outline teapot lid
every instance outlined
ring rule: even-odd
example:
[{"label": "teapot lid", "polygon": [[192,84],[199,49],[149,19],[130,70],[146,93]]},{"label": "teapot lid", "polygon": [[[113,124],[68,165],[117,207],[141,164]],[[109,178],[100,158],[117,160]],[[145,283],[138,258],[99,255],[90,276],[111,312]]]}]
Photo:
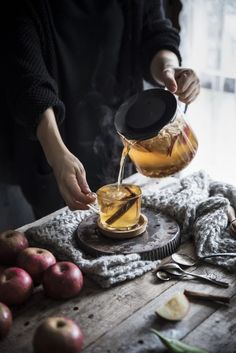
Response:
[{"label": "teapot lid", "polygon": [[146,90],[129,98],[126,102],[121,105],[116,114],[114,123],[117,131],[127,139],[136,140],[143,140],[151,138],[157,135],[160,130],[172,120],[175,116],[177,108],[177,101],[174,95],[170,92],[166,90],[158,88]]}]

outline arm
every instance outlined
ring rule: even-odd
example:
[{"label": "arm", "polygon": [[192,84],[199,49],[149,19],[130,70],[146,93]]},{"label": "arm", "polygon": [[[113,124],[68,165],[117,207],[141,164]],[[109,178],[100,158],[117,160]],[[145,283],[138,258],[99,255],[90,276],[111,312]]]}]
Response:
[{"label": "arm", "polygon": [[94,195],[88,194],[90,190],[87,184],[84,169],[82,165],[77,158],[70,153],[64,144],[59,133],[58,126],[64,119],[64,106],[58,95],[58,90],[56,82],[49,73],[42,53],[41,42],[37,31],[37,27],[33,21],[27,9],[26,3],[23,1],[16,4],[15,13],[10,22],[6,34],[6,54],[7,74],[6,89],[8,104],[11,114],[17,123],[23,126],[30,139],[31,138],[38,139],[43,148],[46,157],[54,172],[61,194],[68,206],[72,209],[87,209],[86,204],[95,201]]},{"label": "arm", "polygon": [[42,115],[40,122],[37,128],[37,137],[41,144],[48,162],[54,172],[61,195],[70,209],[88,209],[87,204],[95,201],[96,197],[90,190],[86,180],[86,176],[84,168],[80,161],[68,150],[61,138],[57,125],[53,109],[49,107]]},{"label": "arm", "polygon": [[144,79],[152,84],[157,84],[153,77],[150,70],[152,60],[159,51],[164,51],[173,53],[177,59],[177,65],[179,66],[181,63],[181,58],[179,50],[180,37],[176,29],[173,28],[171,22],[165,16],[163,6],[161,0],[149,0],[144,2],[143,29],[141,45],[141,64],[142,66]]},{"label": "arm", "polygon": [[180,40],[178,32],[172,27],[171,23],[165,16],[162,4],[162,1],[150,0],[145,3],[144,23],[142,45],[141,55],[144,77],[146,80],[154,85],[156,84],[163,85],[173,93],[179,96],[180,101],[187,103],[191,103],[196,98],[199,93],[200,89],[199,79],[193,70],[184,68],[180,68],[181,62],[181,57],[178,49]]},{"label": "arm", "polygon": [[55,81],[48,71],[42,52],[42,44],[38,32],[38,25],[35,24],[35,20],[32,16],[27,1],[23,1],[19,2],[13,2],[12,7],[12,11],[8,8],[7,14],[8,24],[5,29],[4,38],[5,36],[5,48],[4,52],[5,60],[5,70],[6,82],[5,86],[7,101],[10,112],[16,123],[24,127],[25,131],[30,138],[36,139],[36,128],[40,121],[42,114],[50,105],[55,111],[58,125],[64,120],[65,112],[64,104],[59,98],[57,85]]},{"label": "arm", "polygon": [[200,83],[198,78],[196,74],[192,69],[186,68],[180,68],[178,64],[178,58],[173,52],[165,50],[160,50],[154,57],[151,63],[150,70],[152,76],[155,81],[159,84],[166,86],[167,89],[178,96],[180,101],[186,104],[190,104],[198,95],[200,91]]}]

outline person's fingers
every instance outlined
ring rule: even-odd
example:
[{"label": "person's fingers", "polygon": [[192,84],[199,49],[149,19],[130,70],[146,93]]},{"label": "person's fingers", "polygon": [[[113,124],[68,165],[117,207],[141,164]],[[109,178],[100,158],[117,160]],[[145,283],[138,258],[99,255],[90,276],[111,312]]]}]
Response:
[{"label": "person's fingers", "polygon": [[95,202],[96,198],[96,194],[92,193],[88,185],[86,180],[86,176],[84,168],[80,161],[71,153],[67,153],[61,157],[61,165],[57,164],[54,169],[54,173],[58,184],[59,189],[64,200],[68,206],[71,210],[80,209],[88,209],[87,204]]},{"label": "person's fingers", "polygon": [[195,91],[197,87],[195,82],[192,82],[184,92],[179,93],[179,98],[185,99],[191,95],[193,91]]},{"label": "person's fingers", "polygon": [[188,75],[188,73],[187,72],[183,72],[177,79],[177,88],[176,93],[177,95],[181,95],[183,93],[187,91],[193,82],[194,80],[192,76]]},{"label": "person's fingers", "polygon": [[200,88],[198,87],[195,92],[193,92],[191,96],[187,97],[188,103],[189,105],[191,103],[196,99],[200,92]]},{"label": "person's fingers", "polygon": [[94,202],[96,198],[92,192],[90,190],[90,192],[86,194],[83,192],[82,191],[79,183],[75,177],[68,179],[65,184],[65,186],[69,195],[70,200],[74,200],[83,204],[86,205],[86,204]]},{"label": "person's fingers", "polygon": [[89,207],[86,205],[80,202],[76,201],[74,201],[76,202],[72,204],[74,205],[73,208],[70,208],[72,211],[80,209],[78,210],[89,210]]},{"label": "person's fingers", "polygon": [[186,103],[184,104],[188,104],[190,103],[196,98],[200,91],[200,83],[198,78],[194,71],[190,69],[177,69],[176,72],[176,78],[178,86],[178,88],[176,92],[176,95],[178,95],[180,101]]},{"label": "person's fingers", "polygon": [[191,101],[193,100],[198,96],[200,92],[200,88],[199,86],[195,86],[195,89],[185,97],[186,101],[187,99],[189,103]]},{"label": "person's fingers", "polygon": [[97,194],[92,192],[89,193],[85,195],[91,200],[89,203],[94,203],[97,199]]},{"label": "person's fingers", "polygon": [[85,210],[83,211],[89,210],[89,207],[87,206],[83,203],[76,201],[68,201],[67,205],[71,211],[80,210]]},{"label": "person's fingers", "polygon": [[65,190],[69,193],[71,199],[72,198],[75,200],[82,201],[80,200],[81,194],[81,189],[79,185],[75,176],[76,175],[72,175],[68,177],[64,180],[64,186],[63,184]]},{"label": "person's fingers", "polygon": [[199,83],[199,79],[196,74],[192,69],[188,69],[178,68],[176,69],[175,70],[175,77],[178,84],[178,91],[182,92],[186,91],[186,90],[192,82],[195,82],[197,86]]},{"label": "person's fingers", "polygon": [[188,68],[184,68],[180,67],[179,68],[175,68],[175,78],[178,79],[179,79],[184,73],[186,77],[197,77],[197,76],[194,70]]},{"label": "person's fingers", "polygon": [[89,207],[84,204],[80,203],[81,202],[73,201],[75,202],[70,202],[67,204],[68,208],[72,211],[79,210],[89,210]]},{"label": "person's fingers", "polygon": [[84,210],[88,210],[88,208],[85,204],[75,200],[71,195],[68,190],[65,189],[61,191],[63,198],[66,204],[71,211],[78,210],[76,209]]},{"label": "person's fingers", "polygon": [[85,170],[81,168],[80,170],[76,170],[76,177],[81,190],[84,194],[90,194],[91,192],[91,191],[88,184],[86,179],[86,175]]},{"label": "person's fingers", "polygon": [[175,78],[175,70],[170,68],[168,68],[163,70],[163,81],[166,87],[170,92],[175,93],[177,89],[177,84]]},{"label": "person's fingers", "polygon": [[66,203],[70,210],[78,210],[76,209],[84,210],[88,210],[89,208],[87,205],[87,203],[91,203],[89,202],[80,201],[84,199],[83,198],[84,194],[80,191],[78,195],[76,200],[72,192],[74,190],[72,189],[67,188],[63,190],[63,197]]},{"label": "person's fingers", "polygon": [[183,97],[179,97],[179,100],[184,103],[187,104],[189,104],[193,102],[199,94],[200,93],[200,89],[199,87],[195,87],[195,89],[190,93],[192,94],[190,94],[184,98]]}]

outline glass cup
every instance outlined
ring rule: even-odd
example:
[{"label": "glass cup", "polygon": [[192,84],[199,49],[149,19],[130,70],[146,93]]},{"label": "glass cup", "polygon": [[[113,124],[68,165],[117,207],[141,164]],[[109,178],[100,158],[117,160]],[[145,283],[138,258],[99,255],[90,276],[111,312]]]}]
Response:
[{"label": "glass cup", "polygon": [[129,230],[135,227],[138,223],[140,217],[141,209],[141,190],[139,186],[130,184],[122,184],[118,186],[118,184],[109,184],[100,188],[97,192],[97,198],[99,207],[100,217],[100,221],[103,227],[109,230]]}]

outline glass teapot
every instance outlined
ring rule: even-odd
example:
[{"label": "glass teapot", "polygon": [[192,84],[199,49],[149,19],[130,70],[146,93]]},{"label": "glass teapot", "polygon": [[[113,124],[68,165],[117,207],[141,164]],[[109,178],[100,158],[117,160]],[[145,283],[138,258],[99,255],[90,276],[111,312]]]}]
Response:
[{"label": "glass teapot", "polygon": [[163,177],[171,175],[181,170],[188,165],[195,156],[198,146],[197,138],[191,128],[186,122],[184,118],[184,114],[179,107],[176,97],[167,90],[155,88],[155,89],[146,90],[139,94],[133,96],[120,106],[115,117],[115,127],[121,138],[127,153],[140,173],[146,176],[153,177]]}]

